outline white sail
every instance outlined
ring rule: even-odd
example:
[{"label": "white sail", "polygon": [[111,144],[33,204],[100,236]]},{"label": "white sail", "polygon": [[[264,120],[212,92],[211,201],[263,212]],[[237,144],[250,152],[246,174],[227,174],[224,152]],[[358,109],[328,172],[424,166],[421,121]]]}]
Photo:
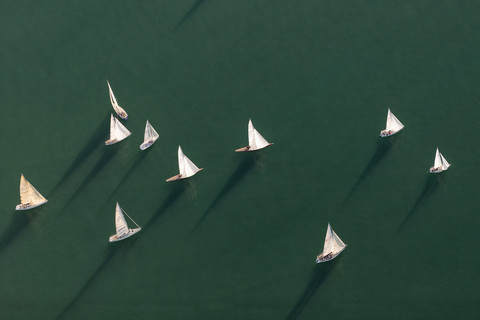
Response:
[{"label": "white sail", "polygon": [[447,170],[449,168],[450,164],[444,157],[441,153],[440,154],[442,161],[442,166],[444,170]]},{"label": "white sail", "polygon": [[[141,227],[136,224],[131,217],[129,217],[127,213],[120,208],[118,201],[116,204],[115,216],[115,220],[116,234],[110,236],[109,241],[114,242],[122,240],[127,238],[140,231]],[[124,213],[138,228],[129,228],[124,216]]]},{"label": "white sail", "polygon": [[22,203],[16,206],[16,210],[22,210],[34,208],[47,202],[48,200],[43,197],[29,182],[22,173],[20,181],[20,202]]},{"label": "white sail", "polygon": [[107,79],[107,83],[109,90],[109,95],[112,106],[117,114],[119,116],[123,119],[128,119],[128,116],[125,110],[121,107],[119,105],[108,81]]},{"label": "white sail", "polygon": [[144,135],[144,142],[140,145],[140,149],[143,150],[144,150],[150,147],[159,137],[158,133],[155,130],[148,120],[147,119]]},{"label": "white sail", "polygon": [[115,118],[112,113],[111,115],[110,128],[110,139],[104,143],[107,145],[113,144],[123,140],[132,134],[131,133],[117,118]]},{"label": "white sail", "polygon": [[318,263],[330,260],[334,258],[341,252],[345,249],[346,245],[338,236],[333,230],[328,222],[328,225],[324,243],[324,247],[322,252],[317,258],[317,263]]},{"label": "white sail", "polygon": [[391,111],[389,107],[388,110],[386,124],[386,130],[392,130],[393,132],[397,132],[404,128],[404,126],[396,117]]},{"label": "white sail", "polygon": [[250,151],[257,150],[264,148],[270,145],[270,143],[266,140],[263,137],[254,127],[252,122],[250,118],[249,120],[248,127],[248,136],[249,144],[250,148],[249,149]]},{"label": "white sail", "polygon": [[188,157],[184,155],[183,151],[179,145],[178,152],[179,170],[182,177],[183,178],[189,177],[194,175],[195,174],[200,170]]},{"label": "white sail", "polygon": [[123,235],[128,232],[128,228],[129,229],[123,214],[122,211],[121,206],[120,208],[118,201],[116,204],[115,221],[116,231],[116,235],[119,236]]}]

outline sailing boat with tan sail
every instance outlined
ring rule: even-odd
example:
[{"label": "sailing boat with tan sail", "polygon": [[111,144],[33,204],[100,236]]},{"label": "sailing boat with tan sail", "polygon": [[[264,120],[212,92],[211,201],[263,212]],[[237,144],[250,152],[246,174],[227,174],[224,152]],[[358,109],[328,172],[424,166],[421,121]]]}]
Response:
[{"label": "sailing boat with tan sail", "polygon": [[30,183],[24,176],[22,172],[20,182],[20,197],[21,203],[16,206],[15,210],[26,210],[34,208],[44,204],[49,201],[43,197]]},{"label": "sailing boat with tan sail", "polygon": [[[118,202],[116,203],[115,220],[116,234],[109,237],[109,242],[114,242],[118,241],[123,240],[133,235],[141,230],[141,227],[120,207]],[[129,228],[124,216],[124,213],[138,228]]]},{"label": "sailing boat with tan sail", "polygon": [[114,117],[112,113],[111,115],[110,128],[110,139],[106,141],[105,140],[105,145],[109,145],[114,144],[123,140],[132,134],[131,133],[116,117]]},{"label": "sailing boat with tan sail", "polygon": [[124,120],[128,120],[128,115],[125,110],[121,107],[119,105],[117,101],[109,83],[107,79],[107,83],[109,90],[109,95],[112,106],[118,116]]},{"label": "sailing boat with tan sail", "polygon": [[273,144],[274,143],[270,143],[265,139],[263,137],[254,127],[252,122],[250,118],[249,120],[248,127],[248,135],[249,145],[235,150],[235,152],[240,152],[255,151],[269,146]]},{"label": "sailing boat with tan sail", "polygon": [[317,264],[331,260],[338,256],[345,248],[347,246],[338,236],[333,230],[328,222],[327,232],[325,238],[324,247],[322,253],[317,256],[316,261]]},{"label": "sailing boat with tan sail", "polygon": [[178,150],[178,157],[179,171],[180,173],[166,180],[167,182],[176,180],[183,179],[190,177],[194,175],[198,172],[202,170],[203,170],[203,168],[199,168],[185,155],[184,154],[182,149],[179,145]]}]

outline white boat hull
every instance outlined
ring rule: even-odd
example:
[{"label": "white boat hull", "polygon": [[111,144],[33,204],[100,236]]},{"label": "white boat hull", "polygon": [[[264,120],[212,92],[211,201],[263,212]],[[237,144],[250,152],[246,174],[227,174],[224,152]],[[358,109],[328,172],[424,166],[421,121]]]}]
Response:
[{"label": "white boat hull", "polygon": [[141,150],[144,150],[150,147],[157,139],[153,139],[155,140],[146,141],[141,144],[140,147]]},{"label": "white boat hull", "polygon": [[117,105],[113,107],[115,108],[114,109],[116,113],[120,118],[124,120],[128,120],[128,115],[125,110],[121,107]]},{"label": "white boat hull", "polygon": [[43,202],[35,205],[25,204],[20,204],[16,206],[15,210],[18,211],[22,211],[32,209],[42,205],[48,202],[48,200],[46,200]]},{"label": "white boat hull", "polygon": [[397,131],[393,130],[382,130],[380,133],[380,137],[386,137],[391,136],[399,132],[400,130]]},{"label": "white boat hull", "polygon": [[133,229],[129,229],[125,234],[119,236],[115,234],[115,235],[110,236],[109,241],[110,242],[115,242],[123,240],[135,234],[141,230],[141,228],[137,228]]},{"label": "white boat hull", "polygon": [[112,145],[117,143],[121,141],[122,141],[130,136],[130,134],[124,138],[120,140],[116,139],[110,140],[110,139],[106,141],[105,140],[105,145]]},{"label": "white boat hull", "polygon": [[325,262],[332,260],[338,256],[346,247],[346,245],[343,249],[335,254],[329,254],[326,256],[317,256],[316,261],[317,264]]},{"label": "white boat hull", "polygon": [[440,167],[436,168],[432,167],[429,169],[429,173],[440,173],[447,170],[448,169],[444,169]]},{"label": "white boat hull", "polygon": [[252,149],[250,148],[252,147],[248,146],[241,148],[235,150],[235,152],[251,152],[255,151],[260,150],[269,146],[273,145],[273,143],[269,143],[269,144],[261,148]]}]

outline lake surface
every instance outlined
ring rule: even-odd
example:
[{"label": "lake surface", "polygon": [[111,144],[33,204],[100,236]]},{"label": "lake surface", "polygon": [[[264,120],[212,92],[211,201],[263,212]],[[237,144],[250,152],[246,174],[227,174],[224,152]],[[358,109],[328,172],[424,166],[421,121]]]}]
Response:
[{"label": "lake surface", "polygon": [[[479,319],[480,215],[477,129],[480,117],[480,1],[226,1],[210,0],[124,1],[34,1],[0,2],[0,106],[2,113],[0,174],[0,319]],[[121,143],[106,147],[111,109],[106,80],[131,118],[124,123],[133,134]],[[114,233],[115,201],[143,228],[141,232],[125,241],[109,244],[108,237]],[[322,248],[328,221],[348,246],[338,259],[316,266],[315,258]],[[45,205],[29,211],[17,212],[20,172],[50,201]],[[188,180],[166,183],[166,179],[178,173],[177,154],[178,144],[193,162],[206,169]],[[246,146],[248,118],[273,146],[254,153],[234,153],[234,149]],[[384,127],[388,106],[406,127],[402,132],[385,140],[377,136]],[[437,146],[453,166],[441,175],[428,175]],[[161,136],[148,151],[139,151],[147,118]]]}]

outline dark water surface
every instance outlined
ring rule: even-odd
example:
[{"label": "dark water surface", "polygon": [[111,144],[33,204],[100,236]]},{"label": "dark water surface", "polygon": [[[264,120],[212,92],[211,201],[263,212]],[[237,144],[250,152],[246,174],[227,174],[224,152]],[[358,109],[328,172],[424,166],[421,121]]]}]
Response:
[{"label": "dark water surface", "polygon": [[[480,2],[474,1],[263,1],[171,0],[163,1],[5,1],[0,3],[0,106],[2,113],[0,174],[0,319],[476,319],[480,317],[479,201],[478,138],[476,132],[480,117]],[[106,82],[107,78],[130,119],[124,123],[133,135],[119,144],[106,147],[111,109]],[[126,241],[110,244],[107,239],[114,231],[114,210],[116,200],[144,230]],[[21,171],[49,201],[46,205],[27,212],[15,212]],[[315,256],[321,251],[328,221],[349,247],[330,264],[315,265]],[[164,180],[177,173],[177,145],[204,171],[187,180],[168,183]],[[276,144],[260,152],[239,154],[232,151],[246,145],[248,117],[267,140]],[[386,141],[377,137],[384,125],[388,106],[405,125],[404,131]],[[437,147],[453,165],[446,173],[433,176],[427,174]],[[161,136],[145,153],[139,150],[147,118]]]}]

